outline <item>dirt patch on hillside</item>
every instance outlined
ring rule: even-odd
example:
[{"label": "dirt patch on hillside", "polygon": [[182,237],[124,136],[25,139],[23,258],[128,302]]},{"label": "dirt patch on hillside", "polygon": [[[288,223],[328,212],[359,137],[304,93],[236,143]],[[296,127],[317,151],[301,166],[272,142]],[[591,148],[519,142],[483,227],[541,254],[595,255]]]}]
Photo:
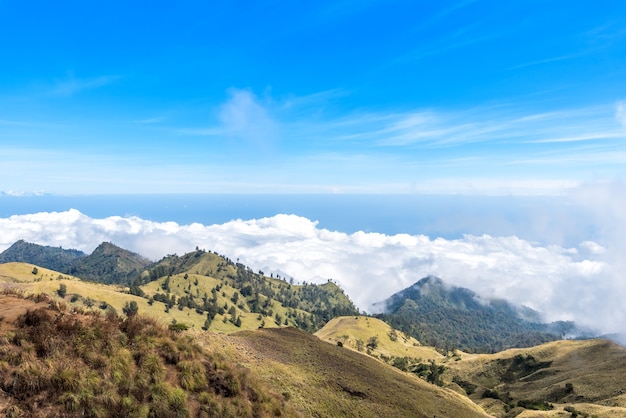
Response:
[{"label": "dirt patch on hillside", "polygon": [[48,307],[48,301],[37,302],[27,299],[20,298],[13,295],[0,295],[0,318],[3,318],[0,322],[0,333],[11,328],[17,317],[23,314],[27,311],[41,307]]}]

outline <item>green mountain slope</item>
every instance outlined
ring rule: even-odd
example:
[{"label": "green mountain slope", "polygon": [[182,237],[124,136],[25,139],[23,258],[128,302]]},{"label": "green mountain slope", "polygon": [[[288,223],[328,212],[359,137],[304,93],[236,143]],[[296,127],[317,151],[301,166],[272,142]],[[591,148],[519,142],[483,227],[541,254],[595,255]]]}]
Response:
[{"label": "green mountain slope", "polygon": [[82,251],[70,249],[63,249],[59,247],[43,246],[19,240],[12,245],[0,254],[0,264],[11,262],[19,262],[28,263],[43,267],[60,272],[69,273],[70,266],[77,260],[86,256]]},{"label": "green mountain slope", "polygon": [[81,278],[85,280],[108,284],[127,284],[136,279],[145,268],[152,264],[150,260],[114,245],[106,242],[101,244],[89,255],[76,260],[70,267],[68,273]]},{"label": "green mountain slope", "polygon": [[256,273],[242,264],[233,262],[227,258],[211,252],[198,250],[181,256],[171,255],[153,265],[142,274],[142,281],[147,283],[141,286],[140,293],[155,303],[162,304],[164,310],[169,311],[173,309],[188,310],[193,313],[189,316],[200,315],[204,318],[202,328],[230,333],[239,329],[253,329],[261,327],[292,326],[312,332],[318,329],[330,319],[337,316],[358,314],[358,310],[339,287],[331,282],[320,285],[307,284],[296,285],[275,278],[264,276],[262,272]]},{"label": "green mountain slope", "polygon": [[391,296],[385,303],[386,312],[375,316],[427,344],[446,350],[459,349],[472,352],[496,352],[507,348],[530,346],[557,339],[576,330],[574,323],[564,322],[546,324],[528,321],[525,317],[538,322],[538,315],[527,308],[520,310],[503,300],[481,301],[475,293],[468,289],[445,285],[443,281],[437,277],[429,276],[419,281],[412,286]]},{"label": "green mountain slope", "polygon": [[[0,282],[20,284],[24,291],[34,293],[45,292],[55,297],[60,287],[64,286],[64,299],[74,307],[91,310],[109,306],[120,311],[127,303],[136,302],[140,312],[159,318],[166,323],[177,322],[180,326],[224,332],[232,332],[248,329],[293,326],[309,332],[315,331],[337,315],[358,315],[358,310],[340,288],[330,281],[320,285],[309,284],[297,285],[276,278],[264,276],[261,272],[256,273],[246,266],[214,253],[197,250],[180,256],[170,255],[155,263],[109,243],[103,243],[89,255],[76,260],[67,271],[58,272],[31,264],[17,263],[5,263],[0,270]],[[47,251],[44,246],[30,245],[34,250]],[[101,284],[115,284],[105,289]],[[32,273],[39,267],[37,274]]]},{"label": "green mountain slope", "polygon": [[57,271],[63,274],[77,276],[85,280],[108,284],[131,284],[152,262],[144,257],[121,248],[111,243],[102,243],[89,255],[77,250],[71,250],[34,244],[20,240],[0,254],[0,263],[17,262],[27,263]]}]

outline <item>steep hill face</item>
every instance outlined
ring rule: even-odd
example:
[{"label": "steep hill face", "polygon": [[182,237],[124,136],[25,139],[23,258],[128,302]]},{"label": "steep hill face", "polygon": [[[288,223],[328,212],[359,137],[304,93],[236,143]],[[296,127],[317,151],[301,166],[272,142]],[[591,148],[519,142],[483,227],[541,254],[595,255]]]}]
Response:
[{"label": "steep hill face", "polygon": [[59,247],[43,246],[36,244],[28,243],[23,240],[19,240],[10,247],[0,254],[0,263],[17,262],[27,263],[43,267],[60,272],[69,273],[70,266],[79,259],[87,255],[81,251],[73,249],[64,249]]},{"label": "steep hill face", "polygon": [[133,316],[123,319],[111,313],[106,316],[73,314],[64,310],[64,305],[55,304],[53,309],[9,296],[0,296],[2,309],[7,316],[0,329],[0,413],[9,417],[74,417],[78,416],[101,417],[212,417],[245,417],[296,416],[293,408],[283,397],[270,391],[252,379],[233,362],[207,352],[194,342],[192,338],[169,330],[153,319],[139,316]]},{"label": "steep hill face", "polygon": [[111,243],[101,243],[89,256],[86,256],[76,260],[70,267],[68,273],[81,278],[85,280],[108,284],[128,284],[137,278],[143,270],[153,263],[144,257],[121,248]]},{"label": "steep hill face", "polygon": [[482,410],[465,397],[453,392],[427,383],[411,375],[404,373],[369,356],[322,341],[314,336],[293,328],[282,328],[240,332],[218,338],[208,337],[200,343],[210,351],[219,350],[249,369],[265,385],[288,398],[300,416],[307,417],[461,417],[487,417]]},{"label": "steep hill face", "polygon": [[469,289],[445,285],[443,281],[437,277],[429,276],[419,281],[412,286],[391,296],[384,304],[387,308],[384,314],[376,315],[380,319],[430,345],[448,350],[458,349],[474,352],[496,352],[507,348],[530,346],[558,339],[567,334],[574,333],[575,327],[574,323],[562,322],[550,324],[538,323],[538,314],[527,308],[520,309],[502,300],[483,301]]}]

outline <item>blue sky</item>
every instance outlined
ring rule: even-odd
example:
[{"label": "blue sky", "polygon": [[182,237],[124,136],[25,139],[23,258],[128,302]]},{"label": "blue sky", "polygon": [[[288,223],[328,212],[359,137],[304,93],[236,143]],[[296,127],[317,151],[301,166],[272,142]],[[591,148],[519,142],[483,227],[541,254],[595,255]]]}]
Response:
[{"label": "blue sky", "polygon": [[389,193],[558,194],[587,182],[625,179],[626,165],[626,3],[618,1],[475,1],[193,2],[24,2],[0,0],[0,192],[17,193],[93,194],[98,193]]}]

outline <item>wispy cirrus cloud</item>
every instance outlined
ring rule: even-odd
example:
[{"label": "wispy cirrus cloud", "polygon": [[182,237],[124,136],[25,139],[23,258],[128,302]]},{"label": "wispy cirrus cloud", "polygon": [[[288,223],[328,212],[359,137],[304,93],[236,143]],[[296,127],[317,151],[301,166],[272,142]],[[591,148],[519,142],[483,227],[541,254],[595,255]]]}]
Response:
[{"label": "wispy cirrus cloud", "polygon": [[547,64],[549,63],[563,61],[577,58],[583,55],[585,53],[577,53],[575,54],[563,55],[546,58],[528,62],[527,62],[510,67],[506,69],[510,71],[512,70],[516,70],[534,66],[539,65]]},{"label": "wispy cirrus cloud", "polygon": [[625,129],[626,127],[626,102],[623,100],[619,100],[616,104],[615,118]]},{"label": "wispy cirrus cloud", "polygon": [[[397,113],[371,113],[331,122],[328,126],[336,129],[336,135],[329,134],[337,139],[368,141],[378,146],[393,147],[421,146],[426,147],[453,147],[471,144],[492,143],[525,144],[555,142],[572,142],[602,140],[611,140],[623,137],[624,133],[616,123],[611,110],[608,106],[535,113],[502,106],[493,108],[483,107],[454,112],[429,109]],[[624,118],[623,104],[618,103],[616,119],[621,122]]]},{"label": "wispy cirrus cloud", "polygon": [[123,77],[115,75],[111,75],[83,78],[77,78],[71,73],[63,79],[56,80],[49,94],[63,96],[70,96],[84,91],[98,88],[115,83]]}]

